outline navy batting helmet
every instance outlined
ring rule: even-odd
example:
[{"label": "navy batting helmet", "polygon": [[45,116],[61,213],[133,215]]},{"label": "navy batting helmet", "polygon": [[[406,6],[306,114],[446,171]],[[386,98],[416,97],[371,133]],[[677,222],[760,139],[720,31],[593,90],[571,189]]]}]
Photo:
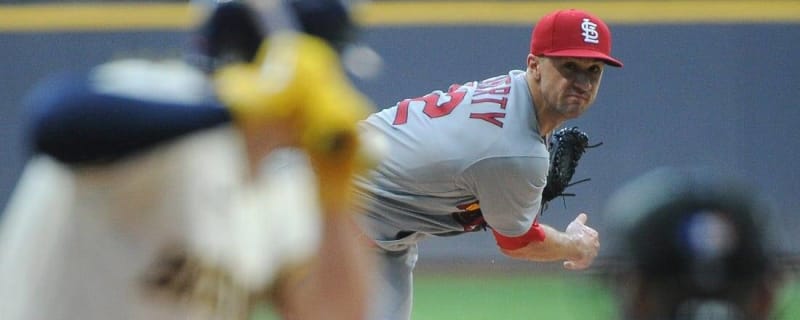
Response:
[{"label": "navy batting helmet", "polygon": [[755,190],[738,178],[696,168],[661,168],[638,177],[617,191],[610,200],[605,210],[614,257],[646,280],[669,285],[672,290],[684,293],[688,297],[713,297],[724,298],[727,294],[762,278],[771,268],[776,246],[773,236],[775,231],[769,230],[767,225],[771,215],[771,206]]},{"label": "navy batting helmet", "polygon": [[[192,64],[208,72],[212,72],[222,65],[234,62],[249,62],[254,58],[264,37],[272,30],[267,30],[266,16],[257,12],[243,1],[233,1],[213,1],[213,7],[195,33],[190,45],[191,49],[187,59]],[[336,49],[341,50],[355,37],[355,25],[351,19],[349,7],[340,0],[285,0],[287,11],[295,16],[288,20],[295,22],[300,31],[325,39]]]}]

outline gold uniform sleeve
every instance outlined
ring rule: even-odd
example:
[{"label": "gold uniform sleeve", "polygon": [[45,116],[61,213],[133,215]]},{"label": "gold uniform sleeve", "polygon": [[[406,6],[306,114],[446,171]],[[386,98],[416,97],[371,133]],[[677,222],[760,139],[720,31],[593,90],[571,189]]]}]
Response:
[{"label": "gold uniform sleeve", "polygon": [[350,189],[352,177],[365,162],[358,160],[360,144],[357,129],[358,121],[364,119],[373,108],[367,98],[354,88],[344,71],[336,51],[323,40],[309,35],[286,32],[279,32],[265,40],[254,63],[233,65],[222,69],[215,76],[219,99],[231,110],[236,123],[252,128],[279,120],[293,121],[296,125],[297,135],[301,145],[308,153],[319,178],[320,196],[323,205],[338,208],[350,198]]}]

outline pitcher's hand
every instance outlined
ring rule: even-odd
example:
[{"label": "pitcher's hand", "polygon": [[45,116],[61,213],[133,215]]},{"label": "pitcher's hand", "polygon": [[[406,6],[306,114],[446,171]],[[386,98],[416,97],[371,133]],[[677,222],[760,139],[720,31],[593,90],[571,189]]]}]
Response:
[{"label": "pitcher's hand", "polygon": [[577,270],[585,269],[589,267],[598,253],[600,244],[598,232],[585,224],[588,218],[587,214],[581,212],[567,227],[565,232],[571,239],[577,253],[573,259],[568,260],[563,263],[564,269]]}]

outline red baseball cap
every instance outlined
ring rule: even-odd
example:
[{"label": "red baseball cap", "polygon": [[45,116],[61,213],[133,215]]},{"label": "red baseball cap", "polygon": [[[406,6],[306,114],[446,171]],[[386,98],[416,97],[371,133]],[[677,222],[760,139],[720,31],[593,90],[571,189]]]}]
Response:
[{"label": "red baseball cap", "polygon": [[569,57],[594,58],[603,60],[606,64],[617,67],[622,67],[623,63],[610,55],[612,38],[611,33],[606,23],[594,15],[585,11],[574,9],[566,9],[553,12],[542,17],[532,31],[531,46],[531,53],[535,55],[558,57]]}]

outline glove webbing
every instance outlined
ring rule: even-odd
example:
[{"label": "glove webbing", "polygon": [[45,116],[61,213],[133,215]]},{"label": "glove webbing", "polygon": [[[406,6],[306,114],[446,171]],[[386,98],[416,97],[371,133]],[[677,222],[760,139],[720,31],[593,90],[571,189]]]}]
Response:
[{"label": "glove webbing", "polygon": [[568,187],[591,180],[590,178],[579,180],[574,182],[570,182],[577,166],[579,161],[586,149],[597,147],[603,144],[602,142],[592,145],[588,145],[588,137],[576,127],[562,129],[554,134],[549,145],[552,152],[551,167],[548,173],[548,181],[542,196],[542,212],[547,208],[549,201],[560,196],[566,209],[566,202],[565,197],[570,196],[575,196],[575,194],[564,192]]}]

